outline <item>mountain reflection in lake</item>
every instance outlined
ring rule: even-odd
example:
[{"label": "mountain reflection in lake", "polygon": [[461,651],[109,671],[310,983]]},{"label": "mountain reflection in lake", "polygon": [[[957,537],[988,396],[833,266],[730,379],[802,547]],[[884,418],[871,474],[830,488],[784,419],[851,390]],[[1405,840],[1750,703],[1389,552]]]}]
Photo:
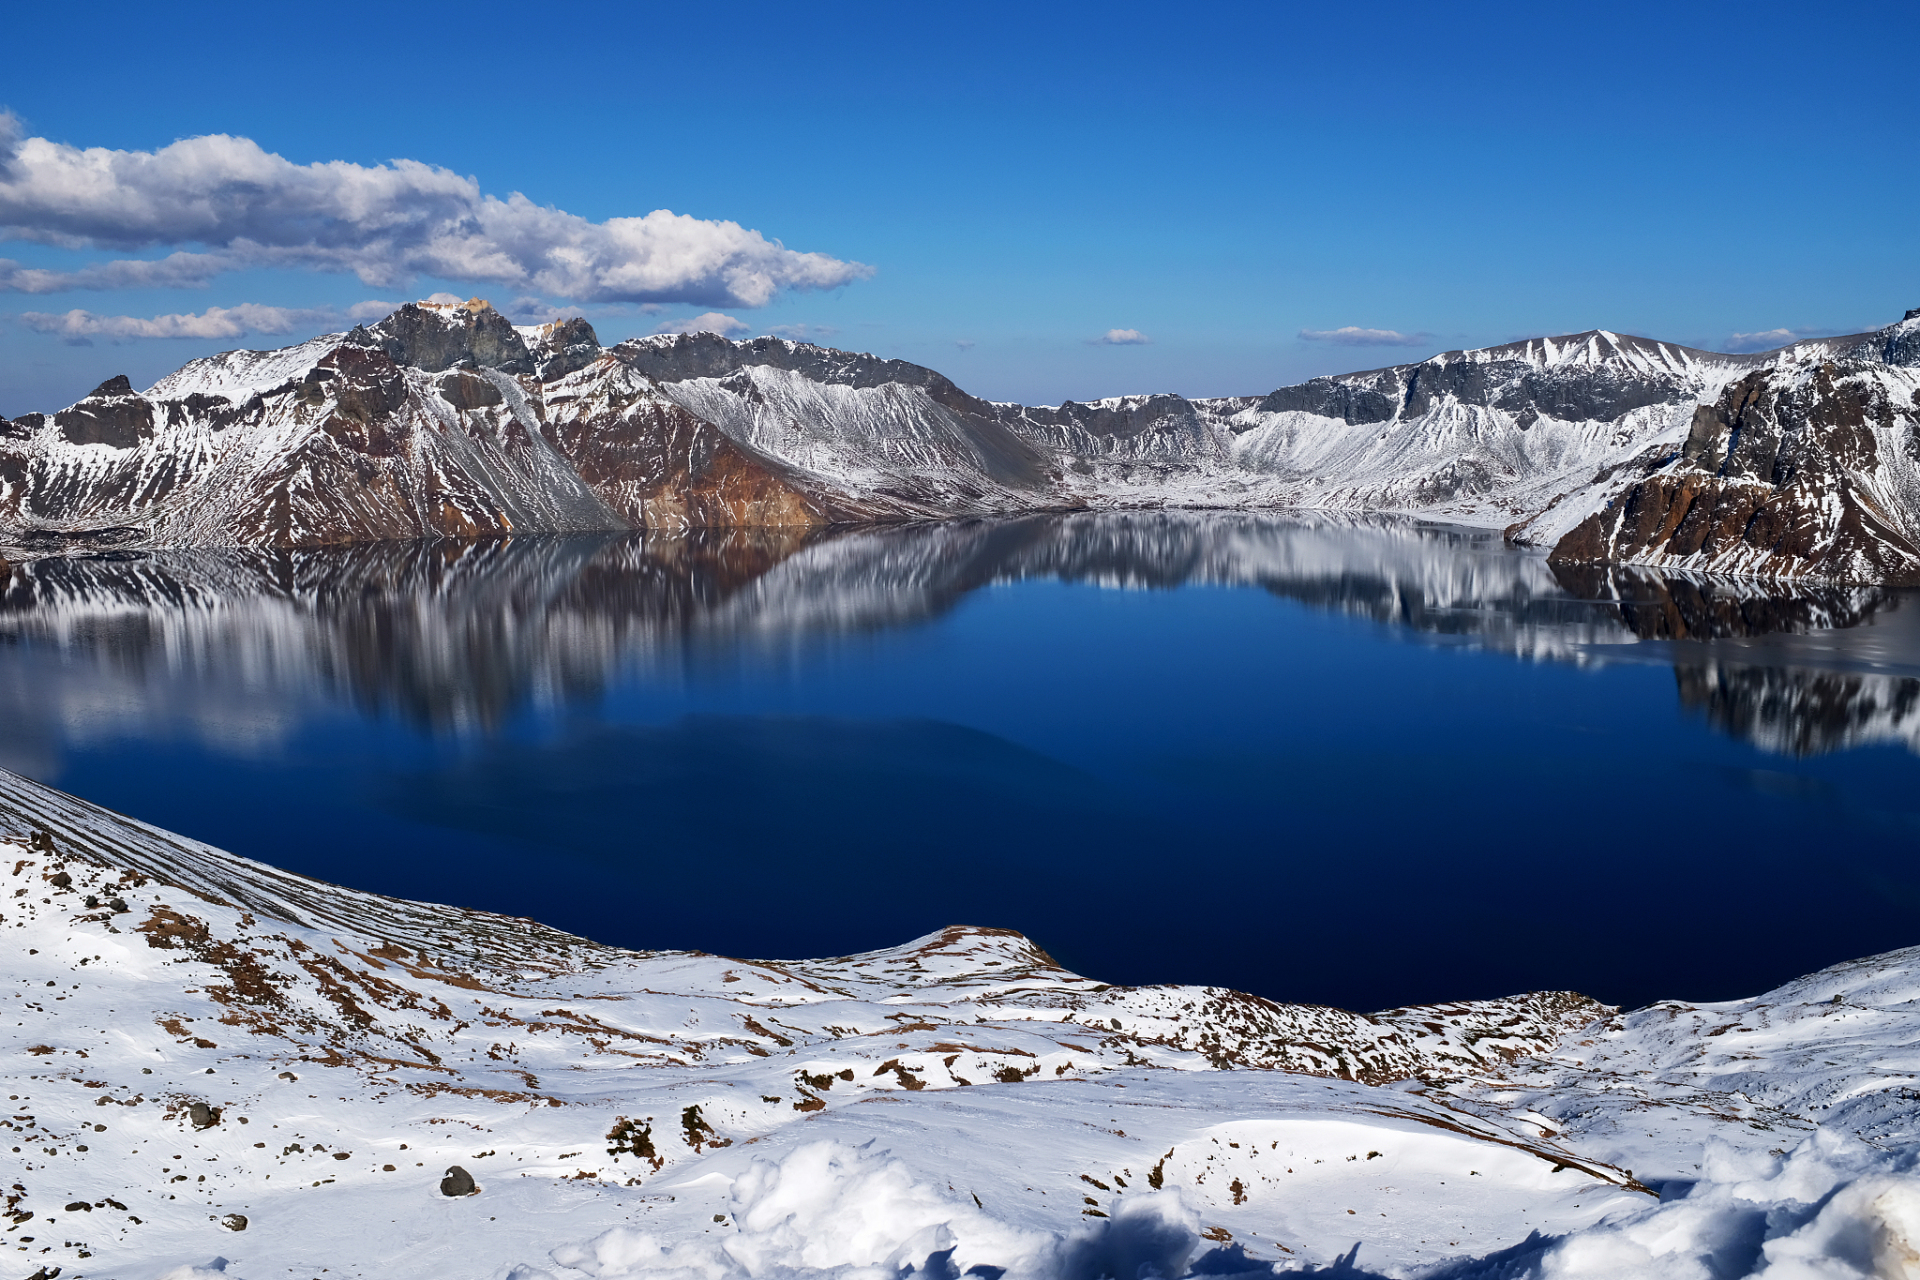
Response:
[{"label": "mountain reflection in lake", "polygon": [[614,943],[777,956],[849,953],[960,920],[1022,928],[1071,966],[1113,982],[1198,981],[1358,1007],[1566,986],[1613,1001],[1737,996],[1830,962],[1914,941],[1920,878],[1920,611],[1898,592],[1703,582],[1629,570],[1563,572],[1482,533],[1387,521],[1136,512],[839,531],[764,531],[376,545],[319,554],[200,553],[36,562],[17,569],[0,602],[0,764],[250,856],[357,886],[534,916]]}]

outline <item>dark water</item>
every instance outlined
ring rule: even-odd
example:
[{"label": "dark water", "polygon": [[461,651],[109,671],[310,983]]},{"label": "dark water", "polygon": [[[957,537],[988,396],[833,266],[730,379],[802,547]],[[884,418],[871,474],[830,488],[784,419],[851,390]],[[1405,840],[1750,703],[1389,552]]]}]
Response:
[{"label": "dark water", "polygon": [[608,942],[766,957],[829,955],[888,945],[955,921],[1018,927],[1075,969],[1113,982],[1196,981],[1357,1008],[1573,987],[1614,1003],[1739,997],[1832,962],[1920,940],[1920,602],[1876,589],[1791,592],[1620,572],[1567,576],[1484,535],[1401,523],[1145,514],[970,523],[837,533],[575,538],[375,547],[301,556],[199,555],[37,563],[16,574],[0,608],[0,763],[72,792],[250,856],[353,886],[528,915]]}]

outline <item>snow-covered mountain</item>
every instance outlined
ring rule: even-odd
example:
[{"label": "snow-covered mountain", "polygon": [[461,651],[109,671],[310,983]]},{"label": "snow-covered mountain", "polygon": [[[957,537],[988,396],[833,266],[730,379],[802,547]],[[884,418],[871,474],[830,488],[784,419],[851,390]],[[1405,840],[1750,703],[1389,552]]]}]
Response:
[{"label": "snow-covered mountain", "polygon": [[983,402],[923,367],[768,337],[737,343],[709,334],[641,338],[604,349],[581,319],[521,330],[478,299],[465,305],[409,304],[378,324],[272,352],[236,352],[193,362],[142,394],[115,378],[69,409],[0,422],[0,546],[16,555],[81,546],[314,546],[397,538],[636,528],[800,526],[1086,508],[1272,508],[1412,512],[1511,532],[1569,562],[1660,563],[1700,571],[1860,582],[1920,581],[1920,313],[1877,333],[1805,342],[1762,355],[1728,356],[1603,332],[1446,353],[1415,364],[1314,380],[1260,397],[1197,400],[1162,394],[1039,407]]},{"label": "snow-covered mountain", "polygon": [[1544,513],[1539,522],[1543,531],[1560,531],[1553,555],[1562,562],[1623,561],[1721,572],[1814,577],[1856,582],[1920,580],[1920,370],[1893,364],[1920,339],[1920,313],[1915,313],[1865,352],[1885,359],[1830,359],[1799,350],[1728,385],[1717,398],[1696,407],[1679,454],[1662,457],[1607,495],[1605,503],[1567,529],[1573,511]]},{"label": "snow-covered mountain", "polygon": [[1709,1006],[1668,1001],[1627,1015],[1564,991],[1357,1014],[1200,987],[1113,987],[1064,970],[1018,933],[956,926],[884,951],[825,960],[742,960],[696,953],[618,951],[520,919],[363,894],[252,863],[0,772],[0,841],[12,891],[0,906],[10,950],[0,1061],[9,1093],[5,1252],[18,1276],[262,1280],[272,1276],[569,1278],[1030,1277],[1269,1275],[1331,1267],[1351,1276],[1893,1276],[1909,1274],[1920,1245],[1920,1109],[1913,1090],[1920,949],[1840,965],[1756,998]]}]

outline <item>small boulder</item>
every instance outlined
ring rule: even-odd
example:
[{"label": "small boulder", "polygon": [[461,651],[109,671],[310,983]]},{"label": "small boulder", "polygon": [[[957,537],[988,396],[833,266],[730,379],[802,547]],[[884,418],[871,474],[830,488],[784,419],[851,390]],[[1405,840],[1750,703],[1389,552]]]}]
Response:
[{"label": "small boulder", "polygon": [[90,1202],[82,1201],[77,1201],[66,1204],[63,1211],[71,1213],[84,1211],[91,1212],[93,1207]]},{"label": "small boulder", "polygon": [[248,1218],[244,1215],[236,1213],[230,1213],[219,1219],[220,1225],[227,1230],[237,1232],[246,1230],[248,1225]]},{"label": "small boulder", "polygon": [[450,1197],[457,1197],[475,1194],[478,1189],[471,1175],[458,1165],[449,1167],[440,1184],[441,1194]]},{"label": "small boulder", "polygon": [[48,877],[48,883],[54,887],[60,889],[70,888],[72,884],[72,876],[63,870]]},{"label": "small boulder", "polygon": [[209,1106],[206,1102],[193,1102],[189,1109],[189,1117],[193,1126],[198,1129],[210,1128],[217,1124],[220,1118],[220,1109]]}]

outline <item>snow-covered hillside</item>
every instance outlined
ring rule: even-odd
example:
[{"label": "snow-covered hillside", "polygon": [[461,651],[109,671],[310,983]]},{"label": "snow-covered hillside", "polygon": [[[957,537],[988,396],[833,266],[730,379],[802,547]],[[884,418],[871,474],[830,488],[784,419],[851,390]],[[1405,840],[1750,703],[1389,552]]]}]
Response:
[{"label": "snow-covered hillside", "polygon": [[1019,934],[957,926],[886,951],[814,962],[618,951],[516,919],[361,894],[254,864],[0,773],[0,826],[10,878],[0,917],[11,955],[0,1038],[12,1158],[5,1251],[17,1274],[74,1277],[448,1277],[1093,1276],[1267,1274],[1346,1264],[1352,1275],[1910,1275],[1920,1241],[1915,1045],[1920,949],[1841,965],[1750,1001],[1618,1013],[1566,992],[1356,1014],[1199,987],[1115,988],[1063,970]]},{"label": "snow-covered hillside", "polygon": [[[1714,572],[1864,582],[1920,582],[1920,368],[1865,361],[1841,363],[1792,352],[1789,357],[1747,375],[1693,411],[1684,443],[1657,467],[1608,479],[1605,500],[1543,512],[1528,536],[1555,544],[1555,558],[1568,562],[1619,561]],[[1890,330],[1883,347],[1893,357],[1920,331],[1920,313]]]},{"label": "snow-covered hillside", "polygon": [[1698,571],[1850,582],[1920,581],[1920,313],[1872,334],[1804,342],[1761,355],[1726,356],[1602,331],[1439,355],[1415,364],[1324,378],[1257,397],[1193,400],[1165,393],[1041,407],[983,402],[922,366],[767,337],[737,343],[709,334],[650,337],[603,349],[584,320],[519,329],[481,301],[407,305],[378,324],[272,352],[236,352],[193,362],[140,395],[121,377],[63,411],[0,421],[0,548],[16,556],[97,546],[315,546],[398,538],[637,528],[787,527],[1089,508],[1280,508],[1415,513],[1513,532],[1574,562],[1662,563]]}]

